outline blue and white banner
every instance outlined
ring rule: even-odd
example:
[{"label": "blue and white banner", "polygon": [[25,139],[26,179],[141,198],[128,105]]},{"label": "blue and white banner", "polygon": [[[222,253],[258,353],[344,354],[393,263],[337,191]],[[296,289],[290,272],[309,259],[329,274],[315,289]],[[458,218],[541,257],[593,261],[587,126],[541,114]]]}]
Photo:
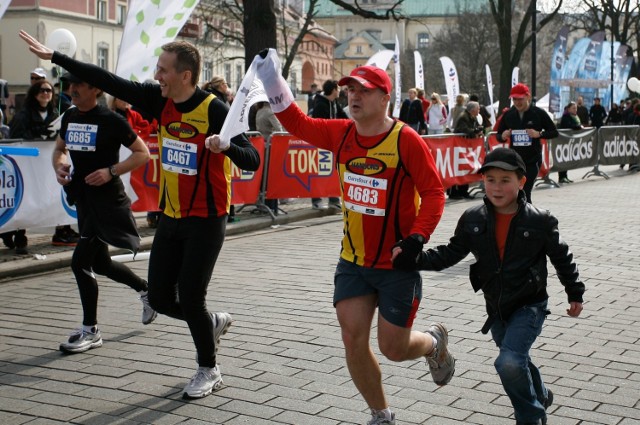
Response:
[{"label": "blue and white banner", "polygon": [[628,56],[627,53],[629,49],[627,45],[620,45],[616,53],[614,72],[614,101],[619,102],[629,96],[629,92],[627,86],[627,82],[633,61],[633,56]]},{"label": "blue and white banner", "polygon": [[591,41],[589,38],[580,38],[573,46],[569,56],[565,63],[562,74],[562,78],[560,82],[561,88],[561,106],[567,105],[570,100],[570,87],[568,83],[576,78],[578,67],[582,62],[584,56]]},{"label": "blue and white banner", "polygon": [[562,77],[562,71],[565,64],[565,54],[567,50],[567,41],[569,30],[569,26],[563,26],[559,32],[556,39],[551,59],[551,70],[549,96],[549,111],[553,113],[562,113],[563,109],[560,96],[561,92],[559,81]]},{"label": "blue and white banner", "polygon": [[424,90],[425,86],[424,80],[424,76],[423,63],[421,55],[418,51],[414,51],[414,59],[415,67],[414,65],[415,75],[415,88]]},{"label": "blue and white banner", "polygon": [[395,90],[395,101],[392,116],[398,119],[400,115],[401,103],[402,102],[401,95],[401,78],[400,55],[400,47],[398,37],[396,33],[396,38],[394,54]]},{"label": "blue and white banner", "polygon": [[596,96],[596,87],[599,83],[597,79],[604,38],[604,31],[599,31],[590,36],[590,42],[579,66],[576,76],[578,80],[576,92],[578,96],[583,96],[585,105],[592,105],[594,97]]}]

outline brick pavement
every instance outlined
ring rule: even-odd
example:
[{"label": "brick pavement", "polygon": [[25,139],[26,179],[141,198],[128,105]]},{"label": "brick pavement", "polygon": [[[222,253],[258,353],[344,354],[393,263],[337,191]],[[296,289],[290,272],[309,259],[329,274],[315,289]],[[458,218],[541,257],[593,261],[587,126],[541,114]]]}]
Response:
[{"label": "brick pavement", "polygon": [[[210,309],[231,311],[236,321],[222,342],[218,358],[226,386],[206,399],[183,402],[180,391],[195,369],[193,346],[185,324],[162,316],[149,326],[140,325],[140,304],[132,290],[101,278],[99,311],[104,347],[68,357],[57,351],[58,345],[81,319],[76,285],[68,268],[43,275],[6,280],[0,283],[0,424],[57,424],[61,423],[120,424],[355,424],[367,421],[366,407],[350,380],[344,362],[339,329],[331,303],[333,274],[342,230],[338,216],[326,216],[228,237],[219,259],[208,296]],[[640,174],[632,175],[607,167],[612,179],[593,178],[578,182],[579,171],[570,172],[576,183],[560,189],[536,189],[532,195],[536,204],[549,208],[560,219],[560,230],[574,252],[587,288],[583,316],[576,320],[565,315],[566,298],[556,278],[550,278],[551,313],[532,353],[556,399],[549,415],[549,425],[640,424],[640,326],[639,249]],[[392,363],[380,357],[386,389],[400,424],[475,424],[490,425],[513,424],[512,411],[492,365],[497,350],[489,337],[479,333],[485,315],[482,295],[473,293],[467,279],[469,258],[443,273],[424,273],[425,291],[416,326],[424,329],[432,320],[444,321],[450,328],[450,344],[458,359],[456,375],[448,386],[439,388],[432,383],[423,361]],[[461,212],[477,200],[446,203],[445,216],[429,244],[446,243]],[[146,274],[147,261],[129,263],[141,275]]]}]

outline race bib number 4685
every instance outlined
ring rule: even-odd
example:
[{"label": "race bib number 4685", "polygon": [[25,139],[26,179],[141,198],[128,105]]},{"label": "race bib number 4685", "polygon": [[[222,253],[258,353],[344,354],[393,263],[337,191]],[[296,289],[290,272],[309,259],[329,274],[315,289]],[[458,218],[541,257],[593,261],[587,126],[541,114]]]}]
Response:
[{"label": "race bib number 4685", "polygon": [[373,177],[360,175],[348,172],[345,172],[343,177],[344,195],[344,203],[345,209],[368,215],[381,216],[385,216],[385,209],[387,194],[387,180]]}]

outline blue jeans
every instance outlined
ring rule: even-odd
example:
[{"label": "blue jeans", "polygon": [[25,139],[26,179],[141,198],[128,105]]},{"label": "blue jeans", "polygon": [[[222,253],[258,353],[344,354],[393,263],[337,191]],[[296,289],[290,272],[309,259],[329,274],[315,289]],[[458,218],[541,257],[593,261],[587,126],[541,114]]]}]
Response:
[{"label": "blue jeans", "polygon": [[532,363],[529,352],[534,342],[541,332],[545,318],[548,313],[546,300],[539,303],[528,305],[519,309],[512,314],[506,322],[498,320],[491,326],[491,334],[500,351],[499,355],[494,363],[506,393],[509,397],[514,408],[516,421],[533,422],[546,417],[544,405],[548,393],[538,368]]}]

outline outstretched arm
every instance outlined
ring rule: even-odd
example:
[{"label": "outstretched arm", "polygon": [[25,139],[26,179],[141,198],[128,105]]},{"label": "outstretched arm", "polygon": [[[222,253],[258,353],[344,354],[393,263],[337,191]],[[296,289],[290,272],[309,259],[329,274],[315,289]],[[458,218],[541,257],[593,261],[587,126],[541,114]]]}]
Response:
[{"label": "outstretched arm", "polygon": [[53,50],[47,47],[41,43],[32,36],[25,31],[20,29],[19,37],[23,39],[29,46],[29,50],[41,59],[46,60],[51,60],[53,55]]}]

